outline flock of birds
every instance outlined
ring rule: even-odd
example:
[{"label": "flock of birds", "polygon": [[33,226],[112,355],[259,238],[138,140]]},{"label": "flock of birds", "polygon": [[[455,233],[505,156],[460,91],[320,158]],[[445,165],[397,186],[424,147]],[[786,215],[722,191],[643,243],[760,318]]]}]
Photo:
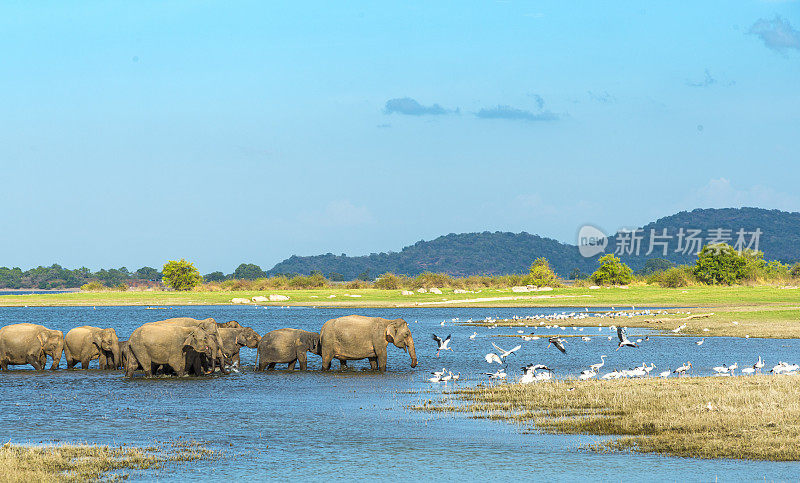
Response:
[{"label": "flock of birds", "polygon": [[[606,363],[607,355],[601,355],[599,363],[591,364],[576,377],[582,381],[593,379],[610,380],[624,378],[649,378],[657,366],[653,363],[622,370],[615,369],[600,376],[600,372]],[[560,320],[578,320],[591,317],[621,318],[652,314],[651,310],[623,312],[610,312],[595,314],[588,314],[585,312],[538,315],[522,318],[514,317],[514,320],[529,320],[538,321],[545,329],[567,329],[556,324],[544,325],[545,323]],[[497,371],[482,373],[492,381],[508,380],[507,359],[521,349],[523,345],[517,345],[507,350],[492,342],[493,351],[486,354],[484,358],[487,364],[498,363],[501,367]],[[521,367],[522,374],[517,381],[522,384],[553,380],[553,370],[544,364],[533,363]],[[617,351],[625,347],[638,348],[643,339],[630,340],[625,327],[610,325],[609,329],[617,331]],[[443,368],[441,371],[435,371],[429,381],[433,383],[445,383],[458,380],[462,376]],[[795,375],[800,373],[800,365],[780,362],[768,372],[774,374]],[[692,363],[688,361],[674,370],[668,369],[653,374],[661,378],[667,378],[674,374],[682,377],[692,370]],[[444,351],[453,351],[451,345],[452,335],[442,338],[435,334],[431,336],[437,345],[436,358]],[[712,368],[714,376],[734,376],[739,366],[737,362],[730,365],[724,364]],[[761,374],[765,364],[760,355],[752,366],[743,367],[740,372],[743,375]],[[565,338],[550,335],[547,347],[553,346],[562,353],[566,354]],[[497,328],[497,319],[485,318],[490,328]],[[525,341],[538,340],[542,337],[530,335],[521,337]],[[677,333],[686,328],[686,323],[670,331]],[[592,327],[572,327],[572,330],[581,332]],[[694,342],[698,347],[704,345],[705,337]],[[477,338],[477,331],[468,336],[471,341]],[[592,338],[588,336],[582,336],[581,340],[588,341]],[[598,328],[602,333],[603,328],[601,323]],[[523,334],[523,330],[517,330],[518,334]],[[451,322],[459,322],[458,318]],[[648,335],[644,340],[650,340]],[[446,325],[444,320],[441,325]],[[612,341],[612,336],[607,337]]]}]

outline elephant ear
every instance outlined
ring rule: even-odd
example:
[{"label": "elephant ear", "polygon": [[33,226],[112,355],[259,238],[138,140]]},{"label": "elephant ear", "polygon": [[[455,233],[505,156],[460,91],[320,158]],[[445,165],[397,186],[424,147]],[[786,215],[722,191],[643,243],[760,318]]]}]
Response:
[{"label": "elephant ear", "polygon": [[102,333],[96,332],[92,334],[92,341],[98,348],[102,347]]},{"label": "elephant ear", "polygon": [[389,324],[386,329],[385,334],[386,340],[390,343],[394,343],[395,337],[396,337],[397,329],[395,325],[393,324]]},{"label": "elephant ear", "polygon": [[45,346],[49,337],[48,334],[44,333],[45,332],[40,332],[37,336],[37,338],[40,342],[43,347]]},{"label": "elephant ear", "polygon": [[189,347],[199,352],[202,352],[201,344],[200,339],[201,339],[198,335],[196,330],[190,333],[187,337],[183,343],[184,347]]}]

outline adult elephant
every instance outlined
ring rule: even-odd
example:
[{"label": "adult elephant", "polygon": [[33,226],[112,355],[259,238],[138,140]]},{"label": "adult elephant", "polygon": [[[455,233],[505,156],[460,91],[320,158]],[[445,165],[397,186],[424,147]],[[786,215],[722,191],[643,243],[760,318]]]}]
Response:
[{"label": "adult elephant", "polygon": [[228,372],[226,368],[222,349],[224,346],[219,329],[219,326],[213,318],[201,319],[203,320],[187,317],[177,317],[149,323],[158,325],[182,327],[195,327],[202,328],[208,334],[216,339],[215,343],[212,348],[213,353],[210,359],[212,372],[216,368],[218,364],[222,373],[227,374]]},{"label": "adult elephant", "polygon": [[140,367],[148,378],[153,375],[153,368],[157,366],[168,366],[179,376],[184,376],[189,369],[194,373],[203,373],[201,366],[202,357],[212,357],[216,338],[199,327],[188,327],[152,324],[145,324],[135,330],[128,341],[125,372],[126,377],[132,377],[135,370]]},{"label": "adult elephant", "polygon": [[222,327],[218,329],[222,340],[222,350],[226,364],[233,366],[239,366],[240,358],[240,349],[244,346],[255,350],[258,346],[261,338],[255,330],[249,327],[232,328]]},{"label": "adult elephant", "polygon": [[307,351],[321,356],[320,341],[320,334],[292,328],[285,328],[271,331],[265,334],[258,345],[258,361],[257,370],[262,371],[267,368],[271,370],[275,368],[276,363],[288,363],[288,370],[294,370],[295,364],[299,362],[300,370],[307,370]]},{"label": "adult elephant", "polygon": [[387,345],[392,343],[399,348],[407,350],[411,360],[411,367],[416,367],[417,361],[412,335],[407,323],[402,319],[391,320],[377,317],[370,317],[354,315],[329,320],[323,326],[320,333],[322,364],[322,370],[329,370],[333,358],[339,359],[341,366],[346,366],[346,360],[369,359],[372,369],[386,371],[387,359]]},{"label": "adult elephant", "polygon": [[37,370],[43,370],[46,365],[48,354],[52,359],[51,371],[57,369],[61,359],[64,346],[64,340],[62,331],[48,329],[41,325],[27,323],[11,324],[0,329],[0,369],[7,370],[8,365],[22,365],[29,364]]},{"label": "adult elephant", "polygon": [[101,328],[89,326],[82,326],[70,330],[65,337],[65,356],[68,370],[80,363],[82,368],[87,370],[91,360],[98,359],[100,369],[115,369],[119,364],[121,357],[118,336],[113,328]]}]

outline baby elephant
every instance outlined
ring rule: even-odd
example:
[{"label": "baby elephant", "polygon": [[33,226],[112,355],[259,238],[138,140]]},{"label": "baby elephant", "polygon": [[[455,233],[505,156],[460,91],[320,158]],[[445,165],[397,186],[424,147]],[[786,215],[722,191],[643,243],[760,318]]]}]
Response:
[{"label": "baby elephant", "polygon": [[98,359],[100,369],[116,369],[121,359],[119,340],[113,328],[101,328],[89,326],[82,326],[70,330],[65,337],[65,353],[68,369],[72,369],[77,363],[81,364],[82,369],[87,369],[91,360]]},{"label": "baby elephant", "polygon": [[257,369],[261,371],[275,368],[276,363],[288,363],[288,370],[293,370],[296,362],[300,362],[300,370],[307,370],[307,357],[306,352],[311,352],[317,355],[321,354],[319,334],[297,329],[285,328],[269,332],[262,337],[258,345],[258,364]]}]

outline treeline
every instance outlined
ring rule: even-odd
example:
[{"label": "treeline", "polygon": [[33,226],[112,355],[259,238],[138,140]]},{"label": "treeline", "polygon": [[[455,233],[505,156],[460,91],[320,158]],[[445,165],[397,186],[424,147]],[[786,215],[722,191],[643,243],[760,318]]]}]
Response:
[{"label": "treeline", "polygon": [[93,283],[100,287],[118,287],[135,283],[159,282],[162,277],[160,270],[150,267],[143,267],[133,272],[124,267],[117,269],[104,269],[94,272],[85,267],[72,270],[64,268],[57,264],[46,267],[41,266],[24,271],[17,267],[12,268],[0,267],[0,289],[37,289],[41,290],[78,288],[86,284]]}]

